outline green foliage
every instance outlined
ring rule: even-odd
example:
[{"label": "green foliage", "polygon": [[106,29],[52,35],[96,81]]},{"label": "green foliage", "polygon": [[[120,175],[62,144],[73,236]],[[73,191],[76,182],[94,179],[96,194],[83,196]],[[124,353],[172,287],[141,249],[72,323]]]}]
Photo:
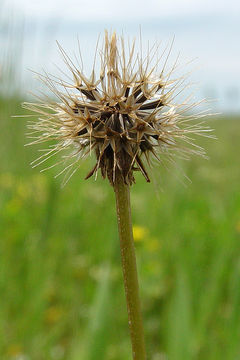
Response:
[{"label": "green foliage", "polygon": [[[0,339],[0,358],[4,360],[52,360],[57,359],[78,360],[129,360],[131,351],[127,328],[127,316],[123,289],[113,191],[107,182],[98,177],[97,181],[83,179],[89,168],[90,164],[86,161],[65,188],[61,189],[61,180],[54,180],[55,168],[41,174],[38,169],[31,169],[29,164],[37,155],[37,149],[25,147],[25,120],[9,116],[22,113],[19,103],[14,99],[0,102],[0,150],[1,154],[0,195],[1,216],[0,221]],[[240,358],[240,257],[240,242],[239,137],[240,125],[239,119],[223,118],[212,121],[212,127],[216,128],[217,141],[201,139],[208,151],[211,160],[196,159],[179,164],[192,181],[185,186],[176,178],[176,170],[154,169],[153,175],[161,174],[157,195],[154,185],[145,183],[141,176],[137,176],[137,184],[132,187],[133,219],[149,359],[154,360],[203,360],[235,360]],[[179,175],[181,181],[184,175]]]}]

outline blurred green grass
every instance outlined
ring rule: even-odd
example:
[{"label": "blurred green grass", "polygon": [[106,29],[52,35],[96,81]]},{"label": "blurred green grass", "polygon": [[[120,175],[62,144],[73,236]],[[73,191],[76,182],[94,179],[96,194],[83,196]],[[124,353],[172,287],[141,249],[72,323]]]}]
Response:
[{"label": "blurred green grass", "polygon": [[[36,148],[24,147],[26,126],[26,120],[19,118],[11,118],[11,115],[23,113],[18,99],[0,100],[0,151],[1,155],[0,230],[1,239],[0,246],[0,359],[31,360],[65,359],[70,360],[129,360],[131,352],[127,328],[127,318],[123,288],[114,205],[113,189],[99,177],[96,181],[83,179],[89,168],[88,162],[84,163],[78,172],[62,190],[60,180],[54,180],[55,169],[41,174],[38,169],[31,169],[29,164],[37,155]],[[211,160],[195,159],[179,164],[192,181],[185,186],[175,176],[177,170],[154,169],[162,175],[157,186],[160,190],[157,197],[156,186],[144,182],[140,175],[132,189],[133,219],[148,353],[151,360],[214,359],[235,360],[240,358],[240,194],[239,141],[240,123],[239,118],[222,117],[211,121],[211,126],[215,128],[218,140],[199,139],[207,149]]]}]

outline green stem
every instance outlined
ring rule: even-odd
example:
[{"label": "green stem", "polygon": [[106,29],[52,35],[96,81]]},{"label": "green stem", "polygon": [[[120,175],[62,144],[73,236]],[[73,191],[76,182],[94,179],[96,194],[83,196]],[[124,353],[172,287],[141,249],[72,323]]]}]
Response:
[{"label": "green stem", "polygon": [[135,252],[133,238],[130,201],[130,195],[129,186],[125,184],[120,173],[118,173],[115,181],[114,188],[116,199],[116,203],[118,222],[118,226],[120,242],[122,266],[126,299],[128,314],[128,320],[130,332],[132,346],[133,360],[146,360],[146,354],[144,336],[142,319],[140,303],[139,290],[137,271]]}]

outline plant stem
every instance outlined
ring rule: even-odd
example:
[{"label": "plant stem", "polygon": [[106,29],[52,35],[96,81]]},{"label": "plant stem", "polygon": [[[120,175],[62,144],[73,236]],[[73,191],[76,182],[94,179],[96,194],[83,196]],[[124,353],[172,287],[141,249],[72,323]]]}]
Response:
[{"label": "plant stem", "polygon": [[120,173],[118,173],[115,180],[114,187],[115,192],[119,234],[120,242],[122,266],[126,299],[128,314],[128,320],[131,338],[133,359],[136,360],[146,360],[146,354],[142,319],[140,303],[139,290],[137,271],[135,252],[133,238],[131,214],[129,185],[125,184]]}]

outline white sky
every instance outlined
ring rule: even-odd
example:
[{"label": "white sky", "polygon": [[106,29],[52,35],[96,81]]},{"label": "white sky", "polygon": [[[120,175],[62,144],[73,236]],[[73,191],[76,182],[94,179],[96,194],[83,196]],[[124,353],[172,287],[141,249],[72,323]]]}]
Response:
[{"label": "white sky", "polygon": [[[105,28],[113,28],[133,38],[139,34],[139,25],[142,26],[143,39],[151,43],[161,40],[167,45],[175,34],[174,52],[181,50],[181,62],[185,63],[194,58],[198,58],[196,65],[200,70],[193,79],[204,89],[214,90],[217,94],[212,97],[221,99],[218,106],[223,107],[226,90],[237,89],[240,99],[240,87],[238,79],[240,78],[240,68],[239,64],[240,54],[239,40],[240,32],[240,0],[89,0],[2,0],[6,8],[6,19],[11,15],[21,15],[26,30],[24,39],[22,67],[24,71],[28,68],[41,72],[42,67],[53,74],[52,63],[59,64],[59,54],[54,40],[58,39],[66,51],[71,55],[76,46],[77,35],[81,41],[81,49],[84,55],[84,65],[88,69],[88,62],[90,67],[98,34],[103,32]],[[239,112],[240,106],[239,100],[236,104]]]},{"label": "white sky", "polygon": [[9,0],[10,3],[14,3],[16,8],[26,16],[47,17],[56,17],[78,19],[82,22],[86,21],[105,20],[120,20],[122,19],[147,20],[147,18],[160,18],[164,16],[169,16],[198,15],[219,14],[232,15],[240,13],[240,1],[236,0],[184,0],[96,0]]}]

